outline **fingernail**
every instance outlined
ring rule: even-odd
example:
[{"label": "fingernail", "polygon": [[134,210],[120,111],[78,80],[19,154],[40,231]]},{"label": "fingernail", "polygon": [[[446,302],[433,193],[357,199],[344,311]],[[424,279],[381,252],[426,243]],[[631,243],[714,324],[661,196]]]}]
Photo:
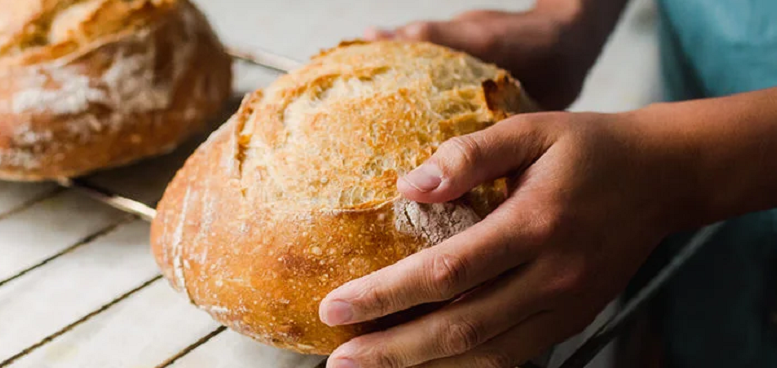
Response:
[{"label": "fingernail", "polygon": [[420,192],[429,192],[439,187],[442,181],[442,174],[440,169],[435,165],[427,163],[426,162],[403,177],[405,181]]},{"label": "fingernail", "polygon": [[339,358],[331,361],[332,363],[327,365],[327,368],[359,368],[358,364],[352,360],[347,358]]},{"label": "fingernail", "polygon": [[328,303],[325,307],[324,312],[320,317],[325,324],[332,326],[340,325],[351,321],[353,317],[353,309],[350,303],[340,300],[335,300]]}]

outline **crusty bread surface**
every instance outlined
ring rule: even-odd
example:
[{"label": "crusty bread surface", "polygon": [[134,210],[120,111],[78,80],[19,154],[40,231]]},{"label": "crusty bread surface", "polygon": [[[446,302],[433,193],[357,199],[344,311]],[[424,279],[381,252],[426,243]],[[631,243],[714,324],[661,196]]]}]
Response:
[{"label": "crusty bread surface", "polygon": [[235,115],[197,149],[167,188],[152,226],[151,243],[157,261],[170,283],[216,320],[259,341],[304,353],[328,354],[340,344],[360,334],[385,328],[401,318],[334,328],[319,322],[318,305],[327,293],[346,282],[392,264],[424,248],[433,246],[482,219],[506,197],[504,179],[479,187],[455,202],[425,206],[399,197],[395,180],[427,159],[448,138],[481,130],[508,116],[534,109],[518,84],[506,72],[467,55],[427,43],[351,42],[321,53],[303,68],[281,77],[265,90],[248,95]]},{"label": "crusty bread surface", "polygon": [[0,0],[0,74],[0,180],[41,180],[76,176],[98,169],[124,164],[148,156],[167,152],[193,133],[205,127],[205,119],[219,110],[231,91],[231,62],[202,13],[186,0]]}]

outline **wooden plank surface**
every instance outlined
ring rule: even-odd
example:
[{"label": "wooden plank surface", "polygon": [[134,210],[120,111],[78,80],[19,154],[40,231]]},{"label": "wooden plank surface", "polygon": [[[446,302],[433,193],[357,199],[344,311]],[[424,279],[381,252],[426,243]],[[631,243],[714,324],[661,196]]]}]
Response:
[{"label": "wooden plank surface", "polygon": [[37,199],[42,197],[56,189],[56,185],[49,183],[17,183],[0,181],[0,218],[5,217],[8,213],[18,209],[26,204],[31,204]]},{"label": "wooden plank surface", "polygon": [[[72,329],[72,330],[18,361],[13,367],[18,368],[47,368],[51,367],[66,368],[148,367],[156,366],[219,326],[206,315],[190,305],[170,288],[164,280],[158,280],[138,293]],[[209,368],[205,364],[201,368]]]},{"label": "wooden plank surface", "polygon": [[324,357],[308,355],[293,354],[287,351],[259,344],[249,338],[232,331],[227,330],[195,349],[190,353],[173,363],[169,368],[197,368],[201,367],[216,368],[258,368],[257,362],[271,359],[279,365],[273,368],[312,368],[323,361]]},{"label": "wooden plank surface", "polygon": [[5,279],[24,269],[29,267],[54,254],[81,241],[91,235],[119,221],[125,214],[71,191],[66,191],[37,203],[0,221],[0,280]]},{"label": "wooden plank surface", "polygon": [[54,260],[45,266],[21,277],[0,288],[0,362],[7,359],[111,301],[146,280],[158,274],[157,268],[151,256],[148,246],[148,225],[140,221],[133,221],[100,238]]}]

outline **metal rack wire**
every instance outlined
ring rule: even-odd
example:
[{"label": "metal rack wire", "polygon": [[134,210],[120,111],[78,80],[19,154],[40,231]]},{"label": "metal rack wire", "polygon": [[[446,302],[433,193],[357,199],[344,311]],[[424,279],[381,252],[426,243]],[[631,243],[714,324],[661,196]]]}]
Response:
[{"label": "metal rack wire", "polygon": [[[702,246],[711,235],[716,232],[720,225],[715,224],[697,233],[674,259],[641,291],[625,305],[588,339],[559,368],[583,368],[605,347],[609,344],[636,314],[650,299]],[[98,186],[84,179],[62,179],[57,182],[59,187],[44,193],[0,216],[2,218],[60,193],[66,189],[75,190],[128,214],[111,223],[72,245],[15,274],[0,281],[0,287],[38,268],[42,267],[51,261],[111,232],[122,225],[139,218],[150,222],[156,214],[155,209],[139,201],[119,195],[107,189]],[[43,346],[82,323],[161,279],[161,275],[157,274],[84,316],[7,359],[0,362],[0,368],[8,366],[20,358]],[[285,72],[300,66],[296,61],[261,50],[249,52],[229,47],[228,51],[233,58],[274,71]],[[225,331],[225,327],[221,325],[161,363],[157,367],[167,367],[196,348]],[[323,367],[326,362],[322,362],[318,367]]]}]

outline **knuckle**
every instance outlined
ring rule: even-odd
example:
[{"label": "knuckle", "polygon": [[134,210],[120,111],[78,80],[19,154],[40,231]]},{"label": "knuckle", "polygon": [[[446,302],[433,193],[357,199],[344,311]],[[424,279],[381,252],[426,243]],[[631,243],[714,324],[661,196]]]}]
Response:
[{"label": "knuckle", "polygon": [[542,229],[541,234],[546,236],[546,240],[550,240],[554,238],[566,237],[575,227],[580,221],[569,207],[569,200],[563,192],[555,191],[547,192],[544,197],[545,205],[536,216],[537,225]]},{"label": "knuckle", "polygon": [[477,55],[491,55],[495,52],[497,52],[504,39],[504,36],[498,32],[488,31],[488,28],[481,27],[477,26],[477,22],[473,20],[467,23],[471,25],[475,23],[475,27],[471,27],[471,32],[477,35],[477,37],[473,39],[470,52],[471,52]]},{"label": "knuckle", "polygon": [[372,350],[371,355],[372,355],[377,367],[386,368],[401,368],[402,366],[400,359],[397,358],[396,355],[392,354],[384,348],[380,347],[377,347]]},{"label": "knuckle", "polygon": [[556,279],[550,283],[551,293],[558,295],[564,295],[568,294],[577,288],[579,284],[578,276],[573,272],[565,271],[562,275],[556,278]]},{"label": "knuckle", "polygon": [[585,265],[580,262],[572,262],[562,269],[548,284],[552,295],[567,296],[576,294],[581,290],[585,288],[589,276]]},{"label": "knuckle", "polygon": [[450,323],[442,329],[442,348],[446,354],[456,355],[464,353],[469,351],[477,346],[482,342],[481,339],[483,335],[478,324],[465,320],[458,320]]},{"label": "knuckle", "polygon": [[357,306],[365,312],[369,314],[380,315],[385,315],[391,313],[395,305],[394,300],[391,295],[390,291],[382,289],[368,283],[362,290],[358,297],[355,301]]},{"label": "knuckle", "polygon": [[[547,44],[554,45],[566,45],[567,39],[565,29],[562,22],[556,21],[551,21],[538,24],[538,26],[542,30],[542,34],[546,39]],[[553,50],[555,56],[559,57],[564,55],[566,49],[562,47],[558,47]],[[577,47],[577,45],[572,44],[571,47]]]},{"label": "knuckle", "polygon": [[565,283],[563,283],[567,291],[574,292],[580,291],[585,288],[588,283],[590,275],[589,268],[586,263],[581,261],[576,263],[571,266]]},{"label": "knuckle", "polygon": [[452,254],[438,253],[432,259],[430,282],[431,294],[436,297],[438,301],[447,300],[456,296],[460,285],[464,283],[466,279],[466,265],[464,260],[460,257]]},{"label": "knuckle", "polygon": [[502,351],[490,351],[475,358],[475,363],[473,366],[485,368],[510,368],[514,367],[516,363],[514,359]]},{"label": "knuckle", "polygon": [[404,36],[410,39],[421,41],[434,41],[435,32],[434,31],[435,26],[430,22],[426,22],[420,21],[411,23],[403,29]]},{"label": "knuckle", "polygon": [[525,233],[535,239],[532,243],[539,244],[544,244],[551,243],[554,238],[558,236],[561,231],[563,231],[564,223],[564,214],[553,209],[549,204],[539,209],[530,216],[530,222],[525,229]]},{"label": "knuckle", "polygon": [[351,357],[363,362],[370,362],[369,366],[374,366],[384,368],[399,368],[403,366],[400,357],[388,349],[386,344],[375,341],[371,341],[366,337],[358,337],[349,342],[357,353]]},{"label": "knuckle", "polygon": [[480,143],[471,135],[463,135],[454,137],[442,143],[438,150],[439,154],[450,168],[456,170],[460,170],[469,167],[473,167],[479,162],[483,155],[482,149]]},{"label": "knuckle", "polygon": [[397,360],[387,355],[379,355],[377,361],[378,367],[387,368],[398,368],[402,367]]}]

